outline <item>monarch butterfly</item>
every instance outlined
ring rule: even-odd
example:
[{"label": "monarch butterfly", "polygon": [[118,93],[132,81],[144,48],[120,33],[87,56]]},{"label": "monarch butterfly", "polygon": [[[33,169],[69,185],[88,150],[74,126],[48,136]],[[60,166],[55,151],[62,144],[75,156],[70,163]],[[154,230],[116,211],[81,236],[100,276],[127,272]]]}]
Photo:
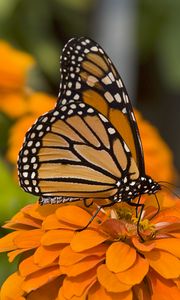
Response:
[{"label": "monarch butterfly", "polygon": [[160,185],[145,173],[142,145],[137,125],[131,104],[125,87],[115,67],[103,49],[95,42],[88,38],[72,38],[64,47],[61,59],[61,81],[57,104],[54,109],[40,117],[27,133],[22,148],[19,153],[18,166],[20,184],[24,190],[35,195],[40,195],[40,204],[53,203],[62,203],[85,199],[90,197],[94,199],[109,198],[110,203],[99,206],[97,213],[103,207],[113,205],[118,202],[124,201],[130,204],[143,207],[140,203],[131,203],[134,198],[143,194],[154,194],[161,189]]}]

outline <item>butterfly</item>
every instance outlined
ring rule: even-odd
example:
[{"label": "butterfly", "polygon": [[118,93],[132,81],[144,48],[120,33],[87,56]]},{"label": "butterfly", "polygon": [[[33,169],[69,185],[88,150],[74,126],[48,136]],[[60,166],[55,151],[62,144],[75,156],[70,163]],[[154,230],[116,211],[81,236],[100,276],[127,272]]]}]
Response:
[{"label": "butterfly", "polygon": [[88,198],[99,199],[108,198],[111,202],[99,206],[97,213],[103,207],[113,205],[118,202],[126,202],[131,205],[141,206],[143,209],[143,204],[131,202],[133,199],[144,194],[154,194],[161,189],[160,185],[147,175],[145,171],[143,152],[139,131],[130,100],[125,87],[115,67],[106,53],[97,43],[87,37],[72,38],[65,46],[62,52],[61,63],[61,77],[60,90],[55,108],[40,117],[26,134],[24,143],[20,151],[18,161],[18,169],[20,185],[27,192],[40,196],[40,203],[63,203],[84,200]]}]

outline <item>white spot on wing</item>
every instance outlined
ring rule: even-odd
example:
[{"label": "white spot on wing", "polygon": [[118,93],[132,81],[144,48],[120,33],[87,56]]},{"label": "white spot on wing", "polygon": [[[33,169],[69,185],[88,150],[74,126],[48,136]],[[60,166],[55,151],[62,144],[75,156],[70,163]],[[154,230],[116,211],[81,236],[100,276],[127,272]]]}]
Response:
[{"label": "white spot on wing", "polygon": [[96,77],[89,75],[91,76],[88,76],[87,80],[87,84],[92,87],[94,86],[97,81],[98,83],[98,79]]},{"label": "white spot on wing", "polygon": [[111,79],[107,76],[105,76],[102,80],[103,83],[108,85],[111,84],[112,84],[112,83]]},{"label": "white spot on wing", "polygon": [[124,144],[124,148],[126,152],[130,152],[130,151],[127,145],[126,144],[125,142]]},{"label": "white spot on wing", "polygon": [[109,126],[108,131],[110,134],[114,134],[115,133],[115,129],[111,127],[110,128]]},{"label": "white spot on wing", "polygon": [[116,101],[120,103],[122,101],[121,98],[120,94],[118,93],[116,93],[114,97]]},{"label": "white spot on wing", "polygon": [[114,101],[114,99],[112,95],[108,92],[107,91],[104,95],[108,102],[110,102],[110,103]]}]

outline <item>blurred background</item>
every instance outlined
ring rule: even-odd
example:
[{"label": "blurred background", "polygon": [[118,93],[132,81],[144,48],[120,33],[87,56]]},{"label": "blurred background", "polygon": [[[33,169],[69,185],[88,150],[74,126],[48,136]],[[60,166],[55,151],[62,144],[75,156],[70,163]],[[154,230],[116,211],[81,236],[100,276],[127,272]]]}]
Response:
[{"label": "blurred background", "polygon": [[[27,203],[32,201],[32,197],[23,192],[18,186],[16,164],[17,153],[20,146],[25,132],[38,116],[54,106],[58,92],[60,75],[59,70],[59,58],[63,45],[72,37],[87,36],[92,38],[102,45],[115,64],[126,85],[133,103],[143,114],[145,118],[152,122],[159,130],[162,136],[173,152],[176,169],[180,171],[180,36],[180,1],[160,0],[155,1],[143,0],[52,0],[27,1],[19,0],[0,0],[0,170],[0,223],[2,224]],[[7,259],[4,255],[0,255],[0,264],[3,271],[0,275],[0,282],[15,268],[15,264],[11,266],[7,264]],[[6,231],[2,228],[0,232],[0,238]]]}]

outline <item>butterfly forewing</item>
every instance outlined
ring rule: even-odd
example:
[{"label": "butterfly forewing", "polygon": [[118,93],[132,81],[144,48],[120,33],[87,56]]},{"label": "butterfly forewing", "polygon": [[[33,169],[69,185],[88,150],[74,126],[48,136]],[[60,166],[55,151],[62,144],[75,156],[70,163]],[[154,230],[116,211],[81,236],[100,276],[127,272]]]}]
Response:
[{"label": "butterfly forewing", "polygon": [[137,165],[141,173],[144,174],[144,162],[141,142],[137,125],[129,98],[125,87],[115,67],[105,52],[98,44],[91,40],[86,38],[80,38],[76,39],[71,39],[64,48],[61,60],[61,82],[59,98],[57,108],[73,99],[75,101],[81,101],[93,107],[107,118],[122,137],[125,142],[128,146]]},{"label": "butterfly forewing", "polygon": [[[54,110],[39,118],[27,134],[22,150],[20,151],[18,165],[20,182],[22,187],[27,191],[45,197],[67,197],[84,198],[88,197],[99,198],[111,197],[117,193],[117,183],[122,176],[122,173],[129,169],[133,158],[128,148],[121,137],[110,122],[104,116],[88,105],[80,102],[74,101],[66,105],[62,105],[59,110]],[[139,174],[136,163],[132,173],[137,178]]]}]

